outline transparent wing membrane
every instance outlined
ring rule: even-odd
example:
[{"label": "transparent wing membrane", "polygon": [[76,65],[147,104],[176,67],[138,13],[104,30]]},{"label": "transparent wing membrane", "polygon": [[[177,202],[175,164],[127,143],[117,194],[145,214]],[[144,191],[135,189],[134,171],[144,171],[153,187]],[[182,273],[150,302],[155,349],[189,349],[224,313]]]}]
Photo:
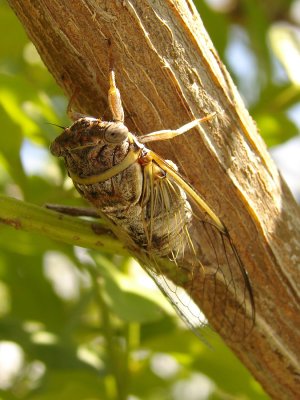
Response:
[{"label": "transparent wing membrane", "polygon": [[[213,320],[215,329],[222,335],[233,341],[240,341],[248,335],[253,327],[255,315],[254,304],[251,286],[246,272],[238,253],[225,227],[220,228],[218,219],[213,218],[196,201],[199,195],[191,197],[188,193],[184,192],[179,184],[182,178],[176,180],[176,175],[169,176],[165,170],[165,177],[152,183],[153,188],[150,192],[153,197],[149,227],[156,223],[157,216],[163,217],[164,223],[165,241],[166,245],[161,244],[162,253],[170,262],[169,267],[162,266],[165,261],[155,255],[152,230],[150,227],[148,249],[148,262],[144,263],[149,273],[174,306],[179,314],[192,329],[196,330],[205,323],[202,312],[198,309],[195,303],[203,310],[208,320]],[[178,209],[174,208],[174,197],[177,197]]]}]

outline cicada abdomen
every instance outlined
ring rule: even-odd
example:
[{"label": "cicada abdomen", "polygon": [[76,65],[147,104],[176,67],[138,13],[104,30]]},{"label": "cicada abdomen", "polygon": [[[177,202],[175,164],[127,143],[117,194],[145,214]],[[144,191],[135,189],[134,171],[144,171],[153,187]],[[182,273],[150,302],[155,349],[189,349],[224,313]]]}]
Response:
[{"label": "cicada abdomen", "polygon": [[155,132],[138,138],[131,133],[124,124],[124,116],[120,95],[115,83],[114,71],[110,70],[109,104],[114,120],[110,122],[90,117],[79,118],[52,143],[51,151],[54,155],[63,157],[70,177],[79,193],[113,224],[115,233],[124,240],[127,246],[137,254],[143,266],[170,300],[182,318],[193,328],[202,324],[191,298],[200,306],[208,319],[216,321],[214,325],[217,331],[232,340],[241,340],[251,331],[254,321],[254,302],[249,279],[234,245],[226,228],[214,212],[186,181],[181,177],[173,163],[164,160],[152,151],[145,147],[144,143],[156,140],[166,140],[186,132],[212,116],[191,122],[174,131],[167,130]]}]

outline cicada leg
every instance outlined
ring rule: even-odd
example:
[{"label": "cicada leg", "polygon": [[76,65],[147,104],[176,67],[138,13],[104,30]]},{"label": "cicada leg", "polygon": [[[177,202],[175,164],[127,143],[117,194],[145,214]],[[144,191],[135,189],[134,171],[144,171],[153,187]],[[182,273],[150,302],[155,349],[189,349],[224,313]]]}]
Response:
[{"label": "cicada leg", "polygon": [[113,120],[114,121],[124,122],[124,112],[122,104],[120,92],[116,85],[114,67],[114,61],[112,53],[111,43],[109,41],[109,85],[110,85],[108,93],[108,101],[110,109],[112,114]]},{"label": "cicada leg", "polygon": [[[122,104],[120,92],[116,85],[115,75],[114,68],[114,61],[112,51],[112,46],[109,40],[109,82],[108,101],[110,110],[112,114],[113,120],[114,121],[124,122],[124,112]],[[67,110],[67,114],[72,121],[76,121],[77,119],[86,117],[87,115],[74,111],[72,108],[77,95],[78,95],[78,91],[76,88],[70,99],[68,105]]]},{"label": "cicada leg", "polygon": [[75,121],[79,119],[79,118],[83,118],[87,116],[86,115],[78,112],[74,111],[72,107],[73,107],[76,96],[77,98],[78,93],[78,89],[75,89],[69,101],[67,108],[67,114],[69,118],[73,121]]},{"label": "cicada leg", "polygon": [[214,112],[202,118],[198,119],[195,120],[184,125],[176,130],[163,130],[152,132],[148,134],[139,137],[139,142],[143,143],[147,143],[153,141],[157,141],[173,139],[175,137],[181,135],[194,128],[200,123],[204,122],[211,119],[212,118],[217,114]]},{"label": "cicada leg", "polygon": [[93,208],[69,206],[57,204],[52,204],[46,203],[45,206],[46,208],[66,215],[80,217],[78,216],[91,217],[99,219],[100,217],[99,213],[94,209]]}]

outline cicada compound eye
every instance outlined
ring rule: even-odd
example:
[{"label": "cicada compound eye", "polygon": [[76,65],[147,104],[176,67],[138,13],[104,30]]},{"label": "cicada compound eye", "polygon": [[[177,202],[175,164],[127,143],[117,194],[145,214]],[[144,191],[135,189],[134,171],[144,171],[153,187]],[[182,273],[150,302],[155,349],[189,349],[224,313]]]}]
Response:
[{"label": "cicada compound eye", "polygon": [[109,143],[115,144],[123,142],[128,136],[129,131],[128,128],[122,123],[118,122],[116,123],[112,123],[106,128],[104,136],[106,141]]}]

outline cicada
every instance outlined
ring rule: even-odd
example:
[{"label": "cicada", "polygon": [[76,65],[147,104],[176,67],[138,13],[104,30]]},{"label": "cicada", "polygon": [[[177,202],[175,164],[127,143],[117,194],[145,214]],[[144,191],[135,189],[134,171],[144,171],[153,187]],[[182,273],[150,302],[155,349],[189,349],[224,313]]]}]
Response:
[{"label": "cicada", "polygon": [[124,122],[124,114],[120,93],[116,85],[114,69],[110,66],[108,101],[112,117],[111,121],[85,116],[81,116],[52,143],[51,150],[53,155],[64,158],[67,171],[77,190],[110,224],[115,232],[140,261],[146,271],[169,299],[179,314],[191,327],[196,328],[202,325],[195,303],[203,310],[208,320],[213,319],[215,329],[221,334],[233,340],[240,340],[248,334],[254,324],[254,301],[249,278],[226,227],[213,210],[185,179],[180,175],[175,164],[165,160],[144,145],[152,141],[168,140],[185,133],[212,118],[212,114],[188,123],[177,130],[163,130],[137,137],[129,131]]}]

